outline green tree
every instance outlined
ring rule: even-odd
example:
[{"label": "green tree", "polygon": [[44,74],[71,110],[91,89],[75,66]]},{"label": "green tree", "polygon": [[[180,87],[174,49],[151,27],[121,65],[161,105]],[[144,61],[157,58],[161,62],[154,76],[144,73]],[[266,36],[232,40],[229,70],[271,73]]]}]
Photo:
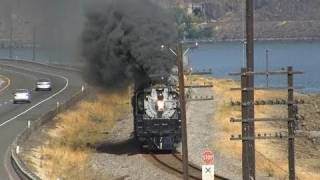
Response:
[{"label": "green tree", "polygon": [[195,39],[208,38],[212,36],[212,29],[210,28],[203,28],[199,25],[204,22],[204,21],[203,17],[194,15],[188,15],[184,9],[180,8],[176,8],[175,11],[175,16],[178,29],[179,35],[180,38]]}]

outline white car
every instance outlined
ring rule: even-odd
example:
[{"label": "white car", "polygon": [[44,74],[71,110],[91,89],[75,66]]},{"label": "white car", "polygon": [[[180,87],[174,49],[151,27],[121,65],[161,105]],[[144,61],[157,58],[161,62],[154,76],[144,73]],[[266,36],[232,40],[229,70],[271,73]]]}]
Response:
[{"label": "white car", "polygon": [[31,94],[29,90],[27,89],[19,89],[14,92],[14,96],[13,103],[15,104],[19,102],[21,102],[30,103],[31,101]]},{"label": "white car", "polygon": [[44,90],[46,90],[51,91],[52,87],[52,84],[50,80],[48,79],[39,79],[38,81],[37,79],[36,86],[35,90],[37,91]]}]

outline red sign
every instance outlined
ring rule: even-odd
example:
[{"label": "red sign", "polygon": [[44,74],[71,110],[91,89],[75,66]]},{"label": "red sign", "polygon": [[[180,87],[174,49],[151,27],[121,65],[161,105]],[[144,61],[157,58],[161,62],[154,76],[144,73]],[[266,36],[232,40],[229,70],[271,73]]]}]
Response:
[{"label": "red sign", "polygon": [[210,165],[214,164],[214,157],[213,152],[209,150],[205,150],[202,155],[202,158],[205,164],[206,165]]}]

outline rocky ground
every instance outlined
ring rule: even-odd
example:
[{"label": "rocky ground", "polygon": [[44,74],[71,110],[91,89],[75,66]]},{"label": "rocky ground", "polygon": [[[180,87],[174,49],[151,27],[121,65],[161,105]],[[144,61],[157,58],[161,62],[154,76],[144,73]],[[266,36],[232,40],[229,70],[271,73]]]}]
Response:
[{"label": "rocky ground", "polygon": [[[106,179],[158,179],[162,180],[173,179],[180,179],[180,177],[166,172],[155,166],[154,163],[149,161],[149,158],[145,158],[138,145],[133,139],[132,135],[133,127],[133,121],[131,113],[125,118],[119,119],[111,130],[107,132],[108,138],[96,148],[96,152],[91,154],[90,161],[90,165],[95,172],[99,173],[99,176],[104,177],[109,177]],[[187,104],[188,131],[189,153],[189,160],[197,165],[201,166],[202,162],[201,156],[203,151],[206,149],[212,149],[212,139],[214,136],[214,126],[211,121],[214,110],[214,105],[213,101],[189,101]],[[238,172],[234,171],[230,174],[230,168],[234,162],[229,160],[223,160],[227,157],[222,156],[215,152],[217,165],[216,166],[216,172],[221,175],[228,175],[229,178],[236,179]],[[31,138],[24,148],[27,149],[34,149],[33,144],[41,148],[41,142],[46,142],[45,138],[48,138],[45,133],[50,131],[50,127],[57,127],[53,124],[47,124],[41,132],[42,136],[32,136]],[[32,166],[41,166],[41,161],[34,160],[41,157],[37,151],[33,150],[27,152],[33,153],[28,157],[32,157],[33,160],[27,162]],[[211,96],[212,92],[211,89],[198,89],[193,91],[193,95]],[[41,171],[41,167],[35,167],[40,175],[43,177],[43,171]],[[238,169],[240,168],[241,163],[237,163]],[[181,147],[179,147],[177,151],[181,151]]]},{"label": "rocky ground", "polygon": [[140,180],[157,179],[161,180],[172,179],[180,179],[172,175],[167,173],[160,170],[156,167],[150,162],[144,158],[141,152],[138,144],[134,141],[132,136],[133,126],[133,120],[131,114],[127,118],[119,120],[112,130],[108,133],[110,134],[107,140],[97,148],[97,152],[93,154],[91,158],[91,162],[93,169],[97,172],[101,173],[105,176],[110,177],[110,179],[125,179]]},{"label": "rocky ground", "polygon": [[[114,178],[137,179],[159,179],[163,180],[172,179],[181,179],[177,177],[161,170],[156,167],[144,157],[136,143],[132,138],[132,133],[133,127],[131,114],[128,118],[120,120],[109,133],[110,135],[107,141],[98,148],[98,152],[92,158],[93,167],[99,172],[104,172],[109,176]],[[189,156],[189,160],[197,165],[201,166],[202,162],[201,157],[203,150],[207,149],[211,149],[210,140],[212,137],[212,127],[210,121],[214,107],[212,101],[190,101],[187,105],[188,130]],[[205,96],[213,95],[210,89],[205,90],[194,90],[194,94]],[[181,152],[181,145],[177,150]],[[225,174],[222,170],[220,173]],[[199,108],[200,106],[204,108]]]},{"label": "rocky ground", "polygon": [[[143,156],[139,150],[138,145],[132,140],[132,118],[130,115],[128,118],[120,120],[113,129],[112,131],[108,132],[110,135],[107,141],[98,148],[98,152],[92,158],[92,165],[97,172],[103,172],[107,175],[113,178],[136,179],[159,179],[163,180],[172,179],[180,179],[159,169],[146,159]],[[231,179],[241,179],[241,161],[229,157],[216,150],[214,144],[215,139],[221,138],[217,132],[220,131],[212,122],[212,118],[215,108],[214,101],[189,101],[187,104],[187,117],[189,160],[199,166],[202,166],[202,152],[207,149],[214,151],[215,157],[215,172],[218,174]],[[194,89],[192,94],[199,96],[211,96],[213,94],[211,89]],[[265,179],[266,175],[259,173],[257,176],[261,179]],[[177,151],[181,151],[181,147],[179,147]]]}]

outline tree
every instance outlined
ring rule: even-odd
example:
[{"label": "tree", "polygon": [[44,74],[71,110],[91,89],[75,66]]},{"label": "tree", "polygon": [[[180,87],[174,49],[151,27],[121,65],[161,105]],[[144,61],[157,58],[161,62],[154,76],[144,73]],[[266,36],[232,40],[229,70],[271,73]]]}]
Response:
[{"label": "tree", "polygon": [[180,8],[176,8],[175,12],[176,21],[178,28],[179,33],[179,37],[183,39],[185,38],[189,39],[193,39],[208,38],[212,36],[212,32],[213,33],[211,28],[202,28],[199,24],[205,21],[203,17],[201,17],[193,15],[187,15],[186,11],[184,9]]}]

